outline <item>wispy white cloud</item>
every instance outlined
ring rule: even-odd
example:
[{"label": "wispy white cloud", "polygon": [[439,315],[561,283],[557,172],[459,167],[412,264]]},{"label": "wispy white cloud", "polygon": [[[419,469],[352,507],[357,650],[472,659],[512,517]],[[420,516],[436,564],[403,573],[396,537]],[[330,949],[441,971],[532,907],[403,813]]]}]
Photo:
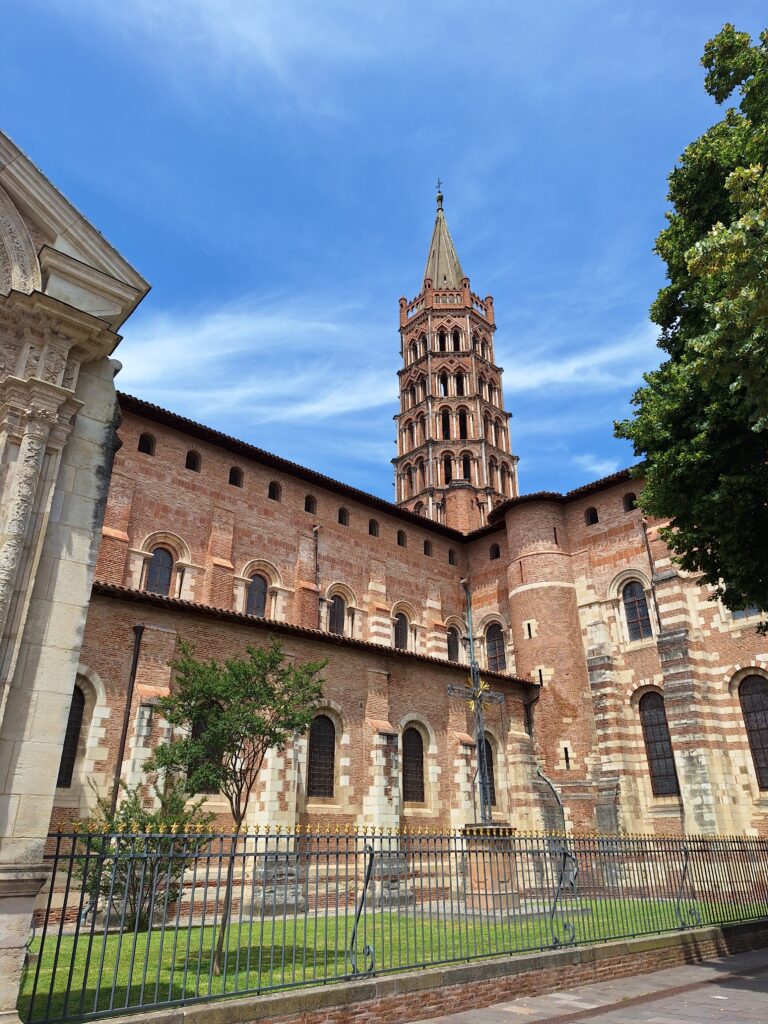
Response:
[{"label": "wispy white cloud", "polygon": [[536,341],[526,345],[524,338],[522,353],[513,354],[505,361],[508,368],[504,389],[511,394],[527,393],[545,388],[572,389],[579,394],[617,389],[629,390],[639,383],[641,373],[659,361],[656,346],[656,329],[650,324],[643,324],[617,339],[601,343],[578,338],[578,345],[566,337]]},{"label": "wispy white cloud", "polygon": [[393,361],[396,352],[391,324],[377,324],[356,305],[343,302],[332,304],[315,295],[302,295],[287,300],[279,297],[250,297],[212,310],[167,311],[138,320],[128,328],[119,353],[125,366],[117,379],[120,388],[194,416],[255,426],[271,423],[292,423],[308,428],[331,418],[392,405],[398,396]]},{"label": "wispy white cloud", "polygon": [[607,476],[617,471],[621,467],[617,459],[604,458],[588,453],[573,456],[572,461],[578,468],[597,478]]}]

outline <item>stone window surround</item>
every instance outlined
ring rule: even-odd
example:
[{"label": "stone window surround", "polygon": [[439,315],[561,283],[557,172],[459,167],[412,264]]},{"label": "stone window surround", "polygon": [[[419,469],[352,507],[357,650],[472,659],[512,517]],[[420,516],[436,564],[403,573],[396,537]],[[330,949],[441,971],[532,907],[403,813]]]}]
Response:
[{"label": "stone window surround", "polygon": [[204,567],[185,559],[177,557],[171,542],[153,538],[151,550],[129,548],[128,577],[127,585],[135,589],[141,589],[145,586],[146,574],[146,566],[156,547],[167,547],[174,555],[173,573],[171,583],[171,591],[168,596],[180,599],[194,601],[195,583],[198,575],[204,573]]},{"label": "stone window surround", "polygon": [[326,632],[330,632],[329,626],[330,608],[333,597],[338,595],[344,599],[346,606],[345,626],[343,635],[356,639],[363,639],[363,629],[364,609],[358,605],[354,592],[347,585],[340,582],[335,582],[329,586],[324,596],[319,597],[320,607],[320,629]]},{"label": "stone window surround", "polygon": [[253,575],[259,574],[265,577],[268,583],[267,598],[267,604],[264,617],[276,621],[286,621],[290,596],[294,593],[293,589],[283,586],[280,573],[272,563],[262,559],[253,559],[243,566],[242,572],[234,575],[233,586],[234,610],[242,614],[246,614],[247,602],[247,592]]},{"label": "stone window surround", "polygon": [[[658,636],[659,628],[650,580],[643,571],[635,568],[624,569],[614,577],[609,586],[607,604],[613,611],[617,634],[617,644],[620,650],[631,651],[654,645]],[[629,582],[636,582],[641,585],[645,598],[652,635],[634,641],[630,639],[623,601],[623,589]]]}]

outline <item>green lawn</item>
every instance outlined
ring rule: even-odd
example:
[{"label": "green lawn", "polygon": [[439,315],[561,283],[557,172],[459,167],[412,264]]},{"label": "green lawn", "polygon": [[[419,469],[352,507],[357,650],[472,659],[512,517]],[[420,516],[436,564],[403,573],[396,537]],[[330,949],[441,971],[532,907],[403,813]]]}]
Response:
[{"label": "green lawn", "polygon": [[[49,934],[41,951],[39,938],[31,946],[40,959],[28,969],[18,1009],[24,1021],[71,1017],[126,1008],[232,993],[254,992],[348,977],[353,973],[349,952],[354,914],[329,916],[239,921],[236,914],[230,931],[226,967],[221,977],[212,976],[211,946],[215,939],[213,928],[195,926],[122,935],[83,932],[77,937],[63,934],[57,953],[55,933]],[[359,971],[366,971],[371,961],[362,954],[365,944],[372,946],[376,972],[548,948],[571,937],[563,922],[572,921],[575,941],[582,944],[628,936],[675,930],[679,927],[673,900],[568,899],[563,900],[552,926],[546,904],[539,913],[515,914],[493,918],[451,916],[450,910],[373,911],[360,918],[356,945]],[[766,908],[709,904],[699,908],[703,923],[764,917]],[[35,999],[31,999],[38,970]]]}]

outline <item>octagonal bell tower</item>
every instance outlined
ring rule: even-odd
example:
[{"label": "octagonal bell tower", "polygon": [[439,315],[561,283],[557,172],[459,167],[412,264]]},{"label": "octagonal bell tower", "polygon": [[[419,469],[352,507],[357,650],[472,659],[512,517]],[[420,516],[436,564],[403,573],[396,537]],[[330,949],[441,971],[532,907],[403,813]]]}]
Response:
[{"label": "octagonal bell tower", "polygon": [[426,517],[466,532],[483,526],[492,507],[500,501],[517,495],[517,458],[511,453],[508,421],[511,414],[504,411],[501,367],[494,362],[495,321],[492,296],[482,299],[473,292],[461,266],[443,212],[443,194],[438,191],[436,218],[421,290],[412,301],[400,298],[400,324],[402,367],[399,372],[400,411],[396,416],[398,454],[394,460],[397,503]]}]

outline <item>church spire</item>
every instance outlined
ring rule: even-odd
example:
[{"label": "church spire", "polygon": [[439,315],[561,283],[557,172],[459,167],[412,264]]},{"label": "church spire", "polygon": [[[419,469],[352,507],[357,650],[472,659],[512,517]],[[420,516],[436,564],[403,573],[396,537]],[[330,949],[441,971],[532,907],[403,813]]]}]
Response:
[{"label": "church spire", "polygon": [[459,288],[465,276],[459,261],[445,218],[443,210],[443,192],[437,191],[437,209],[436,218],[423,280],[430,279],[434,288],[438,289],[451,288]]},{"label": "church spire", "polygon": [[508,422],[510,414],[505,411],[501,384],[502,368],[495,363],[493,338],[496,327],[492,296],[483,298],[473,292],[459,262],[443,213],[443,196],[438,182],[436,219],[421,292],[410,301],[403,297],[399,301],[402,366],[400,370],[400,410],[395,417],[397,425],[397,454],[394,460],[397,502],[404,508],[467,533],[484,525],[493,506],[518,494],[516,456],[511,452]]}]

